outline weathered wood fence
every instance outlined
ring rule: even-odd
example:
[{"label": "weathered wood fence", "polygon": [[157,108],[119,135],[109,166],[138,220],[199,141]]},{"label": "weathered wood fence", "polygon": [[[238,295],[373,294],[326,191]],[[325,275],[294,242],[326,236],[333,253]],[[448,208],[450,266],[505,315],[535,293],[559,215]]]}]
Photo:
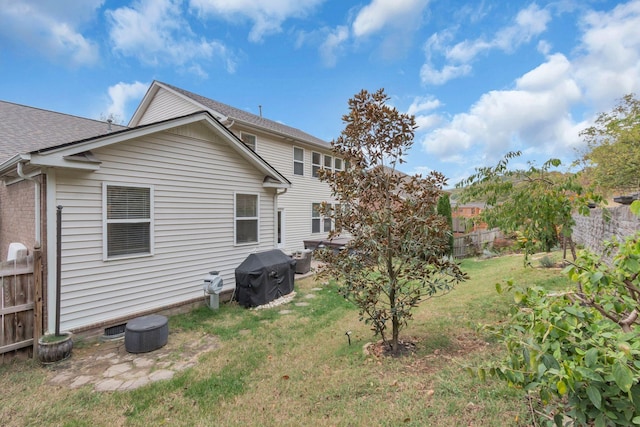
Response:
[{"label": "weathered wood fence", "polygon": [[498,229],[494,229],[490,230],[480,230],[461,236],[454,238],[454,258],[462,258],[472,256],[479,254],[486,245],[491,245],[496,238],[502,238],[502,232]]},{"label": "weathered wood fence", "polygon": [[35,356],[37,343],[42,331],[42,264],[40,248],[36,248],[32,255],[19,257],[15,260],[0,263],[0,355],[23,348],[33,346]]}]

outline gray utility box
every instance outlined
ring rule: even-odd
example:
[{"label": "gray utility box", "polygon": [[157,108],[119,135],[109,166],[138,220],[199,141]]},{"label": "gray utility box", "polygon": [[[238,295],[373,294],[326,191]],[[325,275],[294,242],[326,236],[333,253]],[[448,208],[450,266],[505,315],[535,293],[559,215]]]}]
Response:
[{"label": "gray utility box", "polygon": [[219,271],[211,271],[205,278],[203,288],[205,295],[209,297],[208,305],[210,309],[215,310],[219,309],[219,295],[222,291],[223,287],[223,280],[219,275]]}]

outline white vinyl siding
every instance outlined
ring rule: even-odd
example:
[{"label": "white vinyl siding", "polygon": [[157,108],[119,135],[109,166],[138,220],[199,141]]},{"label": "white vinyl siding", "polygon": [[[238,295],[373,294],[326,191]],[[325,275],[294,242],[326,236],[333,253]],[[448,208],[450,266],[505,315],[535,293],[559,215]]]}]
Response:
[{"label": "white vinyl siding", "polygon": [[136,125],[142,125],[185,115],[203,110],[194,104],[180,97],[161,88],[155,96],[153,100]]},{"label": "white vinyl siding", "polygon": [[245,194],[235,193],[235,241],[236,245],[259,243],[259,194]]},{"label": "white vinyl siding", "polygon": [[293,175],[304,176],[304,157],[305,153],[304,149],[297,147],[293,147]]},{"label": "white vinyl siding", "polygon": [[132,256],[153,255],[153,188],[148,186],[130,185],[110,185],[104,182],[103,187],[103,260]]},{"label": "white vinyl siding", "polygon": [[[275,221],[274,190],[263,188],[264,175],[206,127],[195,123],[169,132],[164,132],[91,151],[102,161],[99,171],[81,173],[59,169],[56,175],[56,200],[63,208],[61,329],[71,330],[184,302],[202,298],[202,280],[210,270],[219,270],[227,290],[235,285],[235,269],[252,251],[275,248]],[[139,185],[153,187],[153,256],[103,261],[103,215],[102,186],[106,183],[124,186]],[[236,247],[234,232],[234,193],[259,194],[259,243]]]},{"label": "white vinyl siding", "polygon": [[[324,155],[331,155],[331,146],[327,143],[324,147],[301,140],[284,138],[280,135],[275,135],[267,129],[263,131],[255,127],[248,127],[236,121],[230,129],[235,133],[245,132],[255,135],[259,141],[260,156],[281,173],[291,182],[291,186],[284,194],[280,194],[277,198],[278,208],[286,211],[286,221],[281,235],[284,240],[283,250],[290,252],[303,249],[303,241],[309,239],[316,239],[321,236],[310,232],[310,209],[311,203],[321,200],[334,201],[328,184],[314,177],[323,165]],[[292,152],[295,147],[301,149],[303,162],[292,161]],[[174,117],[186,113],[182,105],[183,99],[177,99]],[[162,89],[156,96],[162,103],[162,111],[168,111],[169,104],[165,103],[165,96]],[[261,222],[261,234],[260,247],[266,246],[268,240],[264,239],[266,230],[263,222]],[[261,194],[261,204],[265,206],[273,200],[269,195],[269,200]],[[194,103],[192,111],[197,111],[203,108]],[[295,171],[296,167],[303,170],[303,175],[298,175]],[[148,109],[156,109],[154,99]],[[310,168],[315,157],[315,166]],[[261,221],[265,221],[265,217],[261,215]],[[336,166],[334,158],[334,169],[339,170]],[[349,166],[343,161],[343,167]]]},{"label": "white vinyl siding", "polygon": [[[260,141],[260,156],[280,172],[291,182],[291,186],[284,194],[280,194],[277,198],[278,208],[286,211],[286,221],[281,235],[284,240],[283,251],[290,252],[304,249],[304,240],[324,238],[324,226],[322,222],[320,233],[312,233],[310,222],[311,203],[324,200],[335,202],[327,183],[312,177],[309,167],[312,163],[313,152],[315,153],[317,170],[323,166],[324,155],[330,155],[329,145],[325,152],[316,146],[306,146],[300,141],[292,142],[263,133],[256,132],[252,129]],[[304,154],[302,158],[304,163],[305,175],[299,175],[293,172],[296,166],[293,151]],[[296,159],[300,158],[298,153]],[[263,196],[260,201],[263,203]]]}]

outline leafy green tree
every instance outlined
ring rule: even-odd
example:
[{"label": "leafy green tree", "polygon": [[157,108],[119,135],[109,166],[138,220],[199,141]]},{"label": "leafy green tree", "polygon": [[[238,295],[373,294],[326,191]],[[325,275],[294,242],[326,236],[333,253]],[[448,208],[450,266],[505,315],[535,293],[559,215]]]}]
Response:
[{"label": "leafy green tree", "polygon": [[391,352],[396,353],[401,349],[399,333],[411,318],[411,310],[423,301],[439,293],[451,290],[456,283],[467,278],[457,264],[442,256],[448,245],[448,226],[445,218],[436,213],[436,205],[446,181],[442,174],[434,172],[423,178],[418,175],[410,176],[398,172],[396,168],[413,142],[416,125],[413,116],[402,114],[386,104],[388,98],[382,89],[372,94],[364,90],[349,100],[349,113],[343,116],[345,127],[340,136],[331,144],[335,155],[344,159],[347,166],[344,171],[328,172],[323,170],[319,176],[330,185],[333,195],[342,202],[338,210],[323,203],[322,210],[334,219],[335,229],[329,237],[347,233],[352,237],[349,244],[339,252],[326,251],[321,255],[327,263],[324,273],[338,281],[341,294],[357,305],[362,320],[372,325],[373,331],[381,336]]},{"label": "leafy green tree", "polygon": [[481,213],[481,218],[491,227],[496,227],[507,233],[518,233],[525,250],[525,263],[529,254],[538,249],[549,251],[558,244],[560,237],[569,238],[574,221],[572,215],[577,210],[584,214],[588,213],[588,203],[592,201],[601,201],[600,197],[590,192],[586,192],[578,182],[574,174],[562,174],[551,169],[562,165],[559,159],[549,159],[540,168],[530,164],[528,169],[510,170],[508,164],[510,160],[521,155],[521,152],[509,152],[495,167],[476,168],[476,173],[457,185],[462,190],[460,198],[462,202],[473,200],[484,200],[488,208]]},{"label": "leafy green tree", "polygon": [[597,186],[606,190],[640,190],[640,177],[637,172],[640,168],[640,100],[636,98],[634,94],[628,94],[621,99],[611,112],[599,114],[594,125],[584,130],[580,134],[587,144],[587,150],[583,157],[592,179]]},{"label": "leafy green tree", "polygon": [[443,193],[438,200],[437,209],[437,213],[443,216],[447,221],[449,228],[450,232],[448,240],[448,249],[445,253],[446,255],[453,256],[454,250],[453,222],[450,198],[447,193]]},{"label": "leafy green tree", "polygon": [[[594,426],[627,426],[640,424],[640,341],[637,334],[638,310],[640,303],[640,233],[621,244],[612,243],[611,248],[620,248],[611,265],[606,264],[598,255],[583,252],[575,264],[564,271],[576,285],[575,289],[553,292],[537,287],[508,285],[506,289],[513,291],[515,302],[508,322],[497,327],[489,328],[507,346],[508,358],[480,369],[476,372],[482,377],[489,373],[537,396],[543,407],[548,424],[563,425]],[[567,425],[565,416],[572,418],[572,423]]]}]

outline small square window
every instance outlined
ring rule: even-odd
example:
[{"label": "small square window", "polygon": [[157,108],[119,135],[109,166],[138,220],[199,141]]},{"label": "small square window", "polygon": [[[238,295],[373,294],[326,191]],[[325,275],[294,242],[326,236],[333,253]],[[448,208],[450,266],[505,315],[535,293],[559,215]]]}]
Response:
[{"label": "small square window", "polygon": [[254,151],[256,151],[257,144],[256,141],[257,139],[255,135],[249,134],[247,133],[241,132],[241,139],[244,143],[246,145]]}]

